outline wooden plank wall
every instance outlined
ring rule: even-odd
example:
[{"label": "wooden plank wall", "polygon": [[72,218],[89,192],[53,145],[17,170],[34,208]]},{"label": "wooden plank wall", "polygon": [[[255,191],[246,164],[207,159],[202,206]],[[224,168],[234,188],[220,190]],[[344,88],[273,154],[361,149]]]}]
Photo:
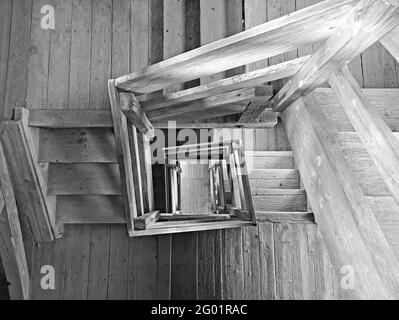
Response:
[{"label": "wooden plank wall", "polygon": [[[73,108],[98,109],[109,108],[105,80],[196,47],[320,1],[313,0],[114,0],[3,0],[0,12],[0,119],[11,119],[14,107],[62,109]],[[157,236],[128,240],[124,226],[91,225],[66,227],[64,238],[51,243],[35,244],[31,259],[32,299],[89,299],[217,298],[289,299],[294,298],[338,298],[336,282],[316,227],[311,225],[265,224],[253,228],[169,236]],[[398,64],[380,45],[374,45],[351,64],[352,71],[364,87],[398,87]],[[243,134],[258,150],[289,150],[281,123],[276,128]],[[40,267],[47,264],[53,265],[56,271],[56,289],[44,291],[40,287]],[[55,30],[41,30],[40,25],[40,7],[46,4],[54,5],[56,24]],[[316,45],[255,64],[259,66],[276,63],[312,52]],[[225,73],[229,75],[242,72],[243,67]],[[185,86],[197,85],[200,81],[193,81]],[[274,84],[276,91],[283,83],[279,82]],[[243,132],[238,131],[234,135],[242,136]]]}]

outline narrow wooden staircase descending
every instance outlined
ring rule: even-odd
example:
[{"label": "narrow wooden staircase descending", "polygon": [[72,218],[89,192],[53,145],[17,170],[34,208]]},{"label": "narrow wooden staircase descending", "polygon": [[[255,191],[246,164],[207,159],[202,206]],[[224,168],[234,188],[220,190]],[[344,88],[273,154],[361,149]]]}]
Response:
[{"label": "narrow wooden staircase descending", "polygon": [[250,152],[246,151],[246,157],[249,173],[251,190],[258,221],[272,221],[276,222],[291,221],[312,221],[313,216],[308,210],[306,191],[301,188],[299,171],[295,169],[293,153],[290,151],[258,151]]},{"label": "narrow wooden staircase descending", "polygon": [[116,158],[114,136],[111,128],[42,128],[40,131],[38,161],[43,166],[48,166],[47,181],[47,193],[51,196],[56,196],[56,220],[58,224],[105,223],[126,223],[122,205],[119,169]]}]

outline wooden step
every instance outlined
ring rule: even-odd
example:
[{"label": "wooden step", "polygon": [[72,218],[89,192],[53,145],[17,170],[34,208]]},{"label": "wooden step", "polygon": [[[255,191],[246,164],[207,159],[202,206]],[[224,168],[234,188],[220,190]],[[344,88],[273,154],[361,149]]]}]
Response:
[{"label": "wooden step", "polygon": [[119,224],[126,223],[125,217],[123,211],[121,196],[111,195],[88,195],[84,196],[78,195],[64,195],[60,196],[57,196],[57,224],[101,224],[105,223],[114,224]]},{"label": "wooden step", "polygon": [[254,191],[258,189],[296,189],[300,188],[299,175],[298,170],[292,169],[256,169],[254,170],[249,170],[249,174],[251,190]]},{"label": "wooden step", "polygon": [[294,169],[294,164],[293,153],[290,151],[279,151],[275,152],[271,151],[255,151],[251,152],[246,150],[245,154],[247,169]]},{"label": "wooden step", "polygon": [[53,195],[120,195],[121,193],[119,168],[117,164],[113,163],[50,163],[48,174],[48,194]]},{"label": "wooden step", "polygon": [[261,223],[263,222],[282,223],[308,224],[315,224],[314,215],[312,212],[277,212],[261,211],[257,211],[256,214],[257,221]]},{"label": "wooden step", "polygon": [[301,189],[291,189],[293,190],[285,189],[266,189],[261,191],[252,191],[254,205],[256,211],[284,212],[307,212],[307,198],[305,190]]},{"label": "wooden step", "polygon": [[40,129],[39,149],[38,162],[61,162],[65,163],[84,162],[116,163],[115,139],[112,128],[82,128],[76,129],[73,128],[69,129]]}]

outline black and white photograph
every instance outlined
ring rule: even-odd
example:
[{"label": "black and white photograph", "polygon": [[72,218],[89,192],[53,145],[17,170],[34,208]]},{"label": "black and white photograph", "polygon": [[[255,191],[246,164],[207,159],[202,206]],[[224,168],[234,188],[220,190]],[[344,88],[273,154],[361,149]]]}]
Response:
[{"label": "black and white photograph", "polygon": [[[137,315],[157,318],[247,317],[274,307],[268,301],[399,300],[399,0],[0,0],[0,299],[3,306],[10,300],[128,300]],[[280,310],[294,309],[282,303]]]}]

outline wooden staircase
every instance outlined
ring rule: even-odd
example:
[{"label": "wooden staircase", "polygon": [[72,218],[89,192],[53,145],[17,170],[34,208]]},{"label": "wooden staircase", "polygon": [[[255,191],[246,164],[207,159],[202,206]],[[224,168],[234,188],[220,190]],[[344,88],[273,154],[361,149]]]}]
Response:
[{"label": "wooden staircase", "polygon": [[61,224],[104,223],[126,223],[122,205],[119,170],[116,158],[114,137],[112,128],[85,128],[40,128],[38,160],[42,166],[48,166],[47,181],[47,195],[56,196],[56,222]]},{"label": "wooden staircase", "polygon": [[307,199],[305,190],[301,189],[299,172],[295,169],[294,162],[293,153],[289,151],[277,151],[273,152],[267,151],[246,152],[247,163],[252,170],[249,170],[251,189],[256,212],[259,219],[269,216],[277,217],[278,215],[285,216],[298,214],[299,217],[308,212]]}]

